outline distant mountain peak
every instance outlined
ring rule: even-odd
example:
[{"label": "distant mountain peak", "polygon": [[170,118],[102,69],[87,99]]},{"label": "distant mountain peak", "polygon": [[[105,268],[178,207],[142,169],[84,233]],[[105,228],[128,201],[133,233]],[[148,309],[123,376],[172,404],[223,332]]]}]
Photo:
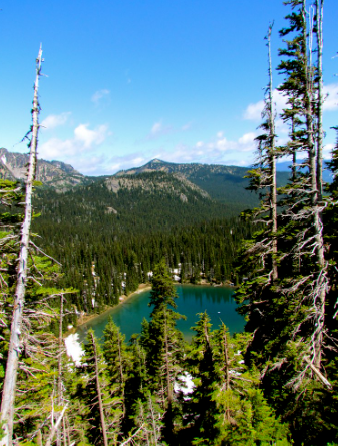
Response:
[{"label": "distant mountain peak", "polygon": [[[69,189],[71,187],[85,182],[85,176],[74,169],[71,165],[58,161],[52,161],[50,162],[42,159],[38,159],[37,164],[36,179],[44,184],[55,188],[59,190]],[[0,148],[0,178],[15,180],[20,180],[24,179],[27,173],[27,165],[29,161],[29,155],[26,153],[9,152],[6,148]]]}]

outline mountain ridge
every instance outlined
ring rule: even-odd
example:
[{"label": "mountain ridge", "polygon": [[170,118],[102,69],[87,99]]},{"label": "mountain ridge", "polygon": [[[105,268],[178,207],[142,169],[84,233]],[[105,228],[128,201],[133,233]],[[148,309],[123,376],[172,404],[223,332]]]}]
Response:
[{"label": "mountain ridge", "polygon": [[[76,170],[69,164],[57,160],[47,161],[43,159],[38,159],[37,163],[36,180],[41,181],[45,186],[49,186],[57,189],[62,190],[81,184],[88,182],[88,178]],[[0,148],[0,178],[12,180],[23,180],[27,173],[27,165],[29,161],[29,155],[15,152],[10,152],[4,148]]]},{"label": "mountain ridge", "polygon": [[[255,206],[259,204],[259,199],[257,195],[246,189],[249,185],[249,180],[245,177],[250,167],[230,166],[215,164],[189,163],[172,163],[163,161],[156,158],[141,166],[117,172],[113,177],[117,177],[138,175],[145,172],[158,171],[164,172],[184,178],[205,191],[211,198],[220,202],[236,206],[239,204],[242,209]],[[278,186],[285,185],[289,177],[289,172],[277,172],[277,180]]]},{"label": "mountain ridge", "polygon": [[[141,166],[119,171],[115,174],[96,177],[83,175],[68,164],[57,160],[47,161],[42,159],[38,159],[36,179],[42,182],[45,187],[50,187],[60,192],[102,181],[106,186],[114,191],[119,188],[118,181],[123,179],[124,188],[126,187],[131,178],[134,177],[133,184],[136,185],[135,177],[149,172],[160,172],[172,175],[181,182],[182,189],[186,186],[193,187],[203,195],[224,204],[241,209],[256,206],[259,202],[257,195],[247,189],[250,180],[244,178],[249,168],[237,166],[229,166],[218,164],[188,163],[177,163],[167,162],[156,158]],[[23,180],[26,173],[26,167],[29,160],[28,154],[10,152],[4,148],[0,148],[0,177],[12,180]],[[289,176],[288,172],[277,172],[277,178],[279,185],[284,185],[287,181]],[[143,180],[142,187],[149,192],[149,188]]]}]

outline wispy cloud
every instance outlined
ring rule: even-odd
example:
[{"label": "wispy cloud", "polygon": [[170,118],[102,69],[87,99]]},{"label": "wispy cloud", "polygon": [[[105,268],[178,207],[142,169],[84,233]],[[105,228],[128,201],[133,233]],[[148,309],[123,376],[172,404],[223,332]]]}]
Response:
[{"label": "wispy cloud", "polygon": [[110,91],[107,89],[102,89],[97,91],[92,95],[91,100],[96,106],[99,105],[99,104],[103,98],[107,98],[110,94]]},{"label": "wispy cloud", "polygon": [[79,160],[73,159],[73,165],[71,159],[70,162],[74,167],[82,173],[89,175],[112,175],[118,171],[122,170],[126,170],[133,167],[138,167],[144,164],[150,160],[145,158],[141,153],[137,152],[121,156],[108,156],[104,155],[100,156],[90,156],[84,157]]},{"label": "wispy cloud", "polygon": [[[263,99],[257,102],[249,104],[245,110],[242,117],[246,120],[250,120],[257,121],[261,120],[262,114],[264,107],[264,101]],[[276,88],[273,92],[273,100],[275,109],[278,114],[286,107],[287,98],[279,92]]]},{"label": "wispy cloud", "polygon": [[69,112],[64,112],[58,115],[53,115],[53,114],[48,116],[41,122],[41,126],[42,130],[49,130],[54,128],[60,126],[64,125],[67,121],[71,113]]},{"label": "wispy cloud", "polygon": [[189,123],[184,124],[181,128],[182,131],[186,131],[190,130],[192,126],[192,122],[187,122]]},{"label": "wispy cloud", "polygon": [[163,125],[161,119],[153,124],[149,132],[144,139],[145,141],[154,140],[160,138],[160,137],[173,132],[174,130],[172,126],[170,125]]},{"label": "wispy cloud", "polygon": [[[146,153],[140,151],[121,156],[96,155],[93,149],[93,133],[87,133],[88,128],[84,129],[79,126],[74,134],[74,138],[69,140],[63,141],[57,140],[53,141],[49,140],[49,145],[41,148],[49,153],[49,159],[55,158],[60,159],[61,154],[68,153],[67,162],[82,173],[89,175],[111,175],[120,170],[125,170],[143,165],[152,159],[156,158],[171,162],[182,163],[196,162],[210,164],[219,164],[245,166],[249,165],[253,162],[256,145],[254,139],[258,133],[252,132],[244,134],[236,140],[228,140],[221,131],[208,141],[199,141],[193,145],[185,144],[181,143],[169,150],[159,147]],[[103,135],[101,131],[101,141],[106,133],[104,130]],[[100,139],[95,140],[97,143]]]},{"label": "wispy cloud", "polygon": [[[325,98],[323,106],[323,111],[332,111],[338,109],[338,83],[331,83],[333,84],[324,85],[323,91]],[[243,118],[247,120],[259,121],[264,107],[264,100],[257,101],[259,102],[249,104],[245,110],[243,114]],[[276,88],[273,92],[273,100],[275,104],[276,112],[281,113],[283,109],[287,107],[287,98],[279,92]]]},{"label": "wispy cloud", "polygon": [[130,70],[128,69],[126,69],[125,72],[126,83],[129,84],[133,81],[132,80],[130,74]]},{"label": "wispy cloud", "polygon": [[172,150],[168,151],[164,149],[158,151],[154,157],[168,161],[180,163],[183,162],[195,162],[211,164],[224,164],[247,165],[251,163],[254,156],[256,145],[254,139],[258,133],[252,132],[244,134],[236,140],[229,140],[224,136],[224,132],[220,131],[210,141],[198,141],[195,145],[191,146],[186,144],[179,144]]},{"label": "wispy cloud", "polygon": [[261,117],[262,112],[264,107],[264,100],[257,101],[259,102],[249,104],[244,112],[243,117],[246,120],[253,120],[257,121],[262,118]]},{"label": "wispy cloud", "polygon": [[74,136],[68,139],[62,140],[58,138],[51,138],[39,146],[39,152],[40,156],[49,160],[56,159],[67,160],[68,163],[70,157],[92,151],[105,141],[106,137],[110,134],[106,125],[100,125],[94,128],[93,130],[89,129],[89,124],[81,124],[74,129]]},{"label": "wispy cloud", "polygon": [[330,111],[337,110],[338,108],[338,83],[332,83],[334,84],[329,84],[325,86],[324,85],[323,92],[326,97],[323,106],[323,110],[326,111]]}]

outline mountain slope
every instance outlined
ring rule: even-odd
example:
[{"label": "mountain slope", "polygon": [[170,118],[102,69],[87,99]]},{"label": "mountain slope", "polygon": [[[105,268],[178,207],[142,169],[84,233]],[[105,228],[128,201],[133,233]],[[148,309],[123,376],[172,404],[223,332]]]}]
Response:
[{"label": "mountain slope", "polygon": [[[252,207],[258,204],[258,198],[256,194],[245,189],[249,185],[249,181],[243,177],[247,174],[248,168],[235,166],[211,165],[194,163],[190,164],[182,164],[170,163],[155,159],[140,167],[118,172],[115,177],[130,175],[137,175],[144,172],[159,171],[174,174],[188,180],[207,192],[212,198],[221,202],[237,208],[241,210],[248,207]],[[277,172],[277,180],[279,185],[286,184],[289,175],[288,172]]]},{"label": "mountain slope", "polygon": [[56,230],[79,231],[86,231],[107,230],[113,233],[129,232],[136,233],[168,230],[176,226],[184,226],[218,217],[224,217],[238,214],[238,207],[232,207],[214,200],[203,190],[186,179],[162,172],[146,172],[134,177],[126,176],[112,177],[99,181],[94,182],[87,186],[79,186],[63,193],[57,192],[51,189],[37,190],[35,201],[36,210],[41,212],[41,217],[37,220],[37,224],[41,228],[37,231],[43,230],[44,223],[50,225],[54,221],[58,222]]},{"label": "mountain slope", "polygon": [[[37,168],[36,179],[41,182],[46,186],[50,186],[59,190],[63,190],[76,185],[87,183],[89,179],[77,171],[71,166],[65,163],[58,161],[46,161],[40,158],[37,163]],[[23,180],[27,171],[27,163],[29,162],[29,158],[28,154],[24,154],[11,152],[4,148],[0,148],[0,178],[12,180]]]}]

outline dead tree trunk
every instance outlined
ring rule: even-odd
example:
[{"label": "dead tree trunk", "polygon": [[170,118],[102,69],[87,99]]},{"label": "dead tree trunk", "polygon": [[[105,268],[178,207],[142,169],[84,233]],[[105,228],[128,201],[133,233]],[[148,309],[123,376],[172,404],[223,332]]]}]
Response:
[{"label": "dead tree trunk", "polygon": [[125,397],[124,386],[125,386],[124,382],[123,363],[123,359],[121,349],[121,336],[119,331],[118,330],[117,337],[118,348],[119,362],[120,384],[120,389],[122,401],[122,405],[123,417],[125,416]]},{"label": "dead tree trunk", "polygon": [[278,246],[277,245],[277,191],[276,168],[275,129],[274,111],[273,102],[273,87],[272,74],[271,51],[271,40],[272,24],[269,28],[267,39],[268,38],[269,67],[269,124],[270,154],[271,178],[270,196],[271,194],[270,216],[272,223],[272,277],[274,283],[278,278],[277,255]]},{"label": "dead tree trunk", "polygon": [[[60,306],[60,311],[59,328],[58,351],[58,363],[57,398],[57,403],[59,409],[62,403],[63,397],[62,373],[62,367],[63,345],[62,327],[63,321],[63,296],[61,293]],[[61,425],[59,425],[56,434],[56,442],[57,446],[62,446],[61,437]]]},{"label": "dead tree trunk", "polygon": [[323,144],[323,112],[322,108],[323,104],[323,80],[322,63],[323,41],[323,32],[322,28],[323,22],[323,6],[324,0],[316,0],[316,23],[317,45],[317,66],[318,88],[317,120],[318,131],[317,142],[317,178],[318,198],[320,202],[322,200],[323,188],[322,174],[323,164],[323,156],[322,152]]},{"label": "dead tree trunk", "polygon": [[99,372],[98,361],[96,344],[93,333],[91,333],[91,339],[93,347],[94,353],[95,369],[96,389],[99,407],[100,419],[104,446],[108,446],[108,441],[105,420],[103,406],[99,376]]},{"label": "dead tree trunk", "polygon": [[7,446],[12,446],[14,408],[17,374],[19,357],[21,350],[21,342],[20,338],[24,306],[25,302],[25,292],[27,277],[27,270],[29,243],[32,214],[32,198],[33,182],[35,177],[39,123],[38,121],[39,113],[38,92],[39,78],[41,74],[42,51],[41,46],[36,61],[36,76],[34,88],[34,94],[32,114],[33,121],[32,132],[32,137],[30,143],[30,151],[28,173],[26,182],[25,213],[21,229],[20,249],[18,261],[17,274],[17,281],[14,302],[8,355],[3,389],[1,409],[1,421],[3,422],[4,436],[0,441],[0,445]]},{"label": "dead tree trunk", "polygon": [[[323,226],[321,218],[321,212],[319,202],[320,193],[318,188],[322,186],[322,171],[320,166],[320,177],[319,179],[318,167],[322,162],[321,157],[322,150],[315,146],[314,131],[314,121],[313,123],[314,109],[313,105],[315,98],[313,80],[313,68],[311,60],[312,48],[312,38],[309,46],[308,44],[308,51],[309,57],[306,61],[306,85],[305,100],[307,141],[309,158],[309,164],[311,183],[311,201],[312,223],[314,232],[316,261],[318,269],[317,276],[313,288],[312,296],[314,312],[314,321],[315,329],[311,339],[313,355],[312,363],[319,371],[321,368],[323,341],[323,334],[325,319],[325,303],[328,284],[326,274],[326,268],[324,254]],[[303,39],[306,44],[307,40],[307,34],[311,35],[314,29],[309,29],[308,34],[305,26],[303,32]],[[303,0],[303,13],[304,19],[306,22],[306,2]],[[319,132],[318,134],[318,145],[319,143]],[[319,103],[319,96],[317,101]],[[320,131],[322,134],[322,127]]]},{"label": "dead tree trunk", "polygon": [[[223,351],[224,355],[225,373],[225,382],[226,388],[225,386],[226,391],[230,391],[230,366],[228,350],[227,333],[226,335],[225,327],[223,327]],[[226,406],[226,417],[227,421],[230,421],[230,407],[229,402],[227,399]]]}]

